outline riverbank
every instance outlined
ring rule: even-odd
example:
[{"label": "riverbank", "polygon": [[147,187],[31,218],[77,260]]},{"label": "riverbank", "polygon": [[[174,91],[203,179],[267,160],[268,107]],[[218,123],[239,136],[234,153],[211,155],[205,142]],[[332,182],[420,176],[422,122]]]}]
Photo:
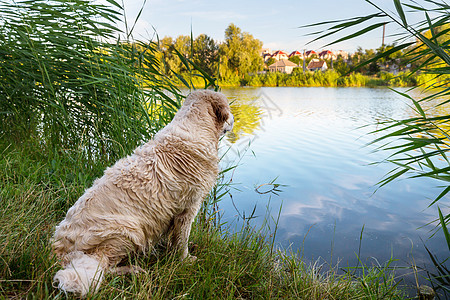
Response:
[{"label": "riverbank", "polygon": [[[387,266],[374,268],[362,267],[346,275],[338,275],[336,266],[329,266],[325,263],[309,265],[303,263],[299,257],[283,251],[275,251],[267,239],[273,232],[244,225],[237,233],[228,232],[226,227],[215,224],[211,218],[203,218],[201,214],[197,219],[191,235],[191,252],[199,258],[192,264],[178,262],[175,257],[166,254],[163,248],[158,248],[147,257],[137,256],[130,259],[133,263],[145,269],[147,273],[123,276],[108,275],[97,295],[87,298],[100,299],[132,298],[137,299],[175,299],[187,297],[193,299],[259,298],[270,299],[286,298],[299,299],[404,299],[404,295],[394,282],[394,274]],[[0,214],[5,217],[0,219],[0,298],[22,298],[31,297],[41,299],[66,297],[52,286],[52,277],[59,268],[48,242],[56,224],[64,217],[66,211],[92,182],[96,177],[100,176],[107,163],[101,160],[95,163],[82,160],[76,153],[63,151],[43,154],[32,140],[15,145],[0,143],[0,201]]]},{"label": "riverbank", "polygon": [[[269,72],[261,74],[247,75],[240,77],[237,76],[218,79],[218,85],[222,87],[238,87],[242,86],[259,87],[379,87],[383,86],[392,87],[399,87],[430,86],[439,82],[448,82],[449,77],[436,79],[435,75],[427,74],[413,74],[400,72],[396,75],[391,73],[381,72],[375,75],[364,75],[360,73],[353,73],[343,76],[333,70],[323,72],[319,71],[313,72],[304,72],[295,70],[292,74],[288,74],[277,72]],[[205,84],[203,79],[196,75],[182,74],[184,80],[197,88],[203,88]],[[175,78],[173,80],[180,86],[185,86],[182,82]]]}]

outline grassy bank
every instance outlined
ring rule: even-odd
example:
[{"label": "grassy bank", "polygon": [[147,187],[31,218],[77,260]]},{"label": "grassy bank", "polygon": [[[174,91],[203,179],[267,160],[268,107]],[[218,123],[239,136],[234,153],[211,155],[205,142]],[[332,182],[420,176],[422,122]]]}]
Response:
[{"label": "grassy bank", "polygon": [[[165,253],[164,247],[157,247],[148,257],[136,256],[129,259],[146,270],[146,274],[120,276],[108,275],[98,294],[88,298],[97,299],[129,298],[136,299],[241,299],[300,299],[403,299],[400,291],[396,289],[392,273],[386,268],[364,269],[364,276],[337,275],[336,270],[328,266],[306,265],[295,255],[273,250],[266,238],[270,233],[263,229],[257,230],[247,225],[236,233],[230,233],[226,229],[201,216],[196,221],[191,237],[191,252],[199,258],[195,263],[181,263],[170,254]],[[51,251],[48,241],[53,232],[55,224],[61,220],[67,210],[102,171],[105,165],[100,162],[89,166],[82,158],[70,154],[42,153],[31,141],[15,145],[4,143],[0,144],[0,216],[0,270],[0,298],[65,298],[65,295],[52,287],[52,278],[59,266]]]},{"label": "grassy bank", "polygon": [[[391,73],[381,72],[375,75],[364,75],[360,73],[353,73],[343,76],[334,70],[330,70],[325,72],[304,72],[296,68],[293,73],[289,74],[281,73],[269,73],[249,75],[242,77],[236,77],[222,78],[218,79],[218,84],[222,87],[237,87],[241,86],[264,87],[360,87],[379,87],[383,86],[396,87],[430,86],[442,82],[448,82],[448,78],[444,76],[437,79],[435,75],[429,74],[418,74],[400,73],[396,75]],[[191,83],[191,85],[200,88],[204,87],[205,83],[204,80],[196,75],[182,74],[183,78]],[[183,84],[174,77],[174,81]]]},{"label": "grassy bank", "polygon": [[413,75],[405,73],[400,73],[396,75],[391,73],[381,72],[375,75],[364,75],[360,73],[352,73],[348,75],[342,75],[332,70],[322,72],[307,72],[295,71],[291,74],[277,73],[270,73],[247,76],[241,81],[242,85],[254,86],[256,87],[263,86],[310,87],[374,87],[383,86],[400,87],[425,85],[429,85],[435,81],[435,76],[427,74],[417,74]]}]

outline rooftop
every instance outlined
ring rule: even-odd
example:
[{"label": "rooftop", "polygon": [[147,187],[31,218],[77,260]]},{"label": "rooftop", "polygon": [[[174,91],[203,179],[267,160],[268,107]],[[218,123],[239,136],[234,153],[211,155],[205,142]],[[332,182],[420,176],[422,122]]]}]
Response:
[{"label": "rooftop", "polygon": [[281,67],[290,66],[294,67],[298,66],[298,65],[288,60],[284,59],[279,61],[278,61],[270,65],[269,67]]},{"label": "rooftop", "polygon": [[322,68],[325,63],[326,65],[326,62],[324,61],[312,60],[308,65],[307,69],[308,68],[309,69]]},{"label": "rooftop", "polygon": [[272,56],[275,56],[279,54],[281,55],[285,54],[284,55],[288,56],[288,54],[281,50],[277,50],[279,51],[274,52]]}]

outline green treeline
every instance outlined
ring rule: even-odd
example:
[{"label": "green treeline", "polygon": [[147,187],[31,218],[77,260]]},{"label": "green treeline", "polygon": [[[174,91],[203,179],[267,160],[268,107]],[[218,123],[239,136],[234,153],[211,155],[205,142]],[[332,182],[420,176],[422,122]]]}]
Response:
[{"label": "green treeline", "polygon": [[170,37],[165,37],[159,41],[159,54],[157,57],[161,60],[162,73],[171,78],[176,80],[179,75],[194,82],[202,82],[202,78],[196,78],[200,73],[197,71],[192,71],[189,65],[184,62],[174,51],[175,49],[183,56],[212,77],[219,78],[220,81],[228,81],[234,83],[231,85],[239,85],[241,80],[245,75],[258,72],[263,69],[264,63],[260,53],[262,46],[262,42],[233,24],[230,24],[225,31],[225,38],[224,42],[219,44],[206,34],[202,34],[195,38],[181,35],[174,39]]},{"label": "green treeline", "polygon": [[[200,76],[200,72],[190,68],[186,62],[180,59],[179,55],[190,61],[210,76],[217,79],[217,83],[221,86],[289,86],[293,87],[314,86],[346,87],[379,86],[416,86],[425,84],[429,85],[436,83],[436,76],[421,72],[415,72],[428,58],[423,56],[419,59],[410,59],[422,50],[419,43],[413,43],[410,47],[395,51],[376,61],[362,65],[360,63],[369,61],[380,53],[390,52],[396,45],[384,45],[377,49],[365,49],[359,48],[347,58],[339,56],[333,61],[329,59],[325,61],[329,67],[328,71],[304,72],[302,67],[297,68],[290,74],[278,72],[269,72],[268,66],[276,61],[272,57],[265,63],[260,54],[263,43],[235,25],[231,24],[225,29],[225,40],[220,44],[206,34],[201,34],[197,37],[180,35],[175,40],[171,37],[165,37],[158,42],[159,48],[156,56],[161,62],[161,73],[181,84],[180,77],[195,86],[204,86],[204,79]],[[303,60],[296,55],[288,59],[301,66],[318,57],[314,54]],[[395,66],[396,74],[392,73],[392,66]],[[443,26],[439,30],[447,30],[447,27]],[[432,35],[426,31],[425,36]],[[441,77],[440,81],[449,79]],[[177,55],[174,50],[179,51]],[[356,70],[352,69],[359,66]]]},{"label": "green treeline", "polygon": [[276,86],[303,87],[315,87],[319,86],[332,87],[361,87],[366,86],[370,87],[383,86],[414,86],[424,84],[433,81],[435,77],[427,74],[418,74],[411,76],[404,72],[394,75],[391,73],[381,72],[375,76],[364,75],[360,73],[352,73],[344,77],[335,70],[330,70],[323,72],[318,71],[314,72],[303,72],[299,69],[296,69],[290,74],[276,72],[245,76],[241,82],[245,85],[258,87],[263,86],[275,87]]}]

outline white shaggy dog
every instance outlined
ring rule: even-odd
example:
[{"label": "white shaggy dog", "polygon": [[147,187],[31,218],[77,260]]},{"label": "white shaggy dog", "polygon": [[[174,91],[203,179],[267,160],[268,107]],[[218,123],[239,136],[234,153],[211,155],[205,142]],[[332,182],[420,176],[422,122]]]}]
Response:
[{"label": "white shaggy dog", "polygon": [[[133,252],[146,252],[165,235],[170,233],[171,238],[170,245],[180,253],[181,259],[191,257],[188,252],[188,241],[192,223],[202,202],[214,184],[218,173],[218,139],[227,131],[232,129],[233,119],[227,99],[224,95],[208,90],[194,91],[188,96],[170,124],[157,133],[152,140],[135,150],[133,154],[116,162],[113,166],[105,170],[104,175],[95,181],[68,211],[65,219],[57,226],[52,241],[53,250],[61,261],[63,269],[56,273],[54,280],[63,291],[75,293],[83,297],[90,291],[95,292],[103,279],[104,273],[117,271],[116,265]],[[134,271],[133,267],[125,267],[119,272]]]}]

